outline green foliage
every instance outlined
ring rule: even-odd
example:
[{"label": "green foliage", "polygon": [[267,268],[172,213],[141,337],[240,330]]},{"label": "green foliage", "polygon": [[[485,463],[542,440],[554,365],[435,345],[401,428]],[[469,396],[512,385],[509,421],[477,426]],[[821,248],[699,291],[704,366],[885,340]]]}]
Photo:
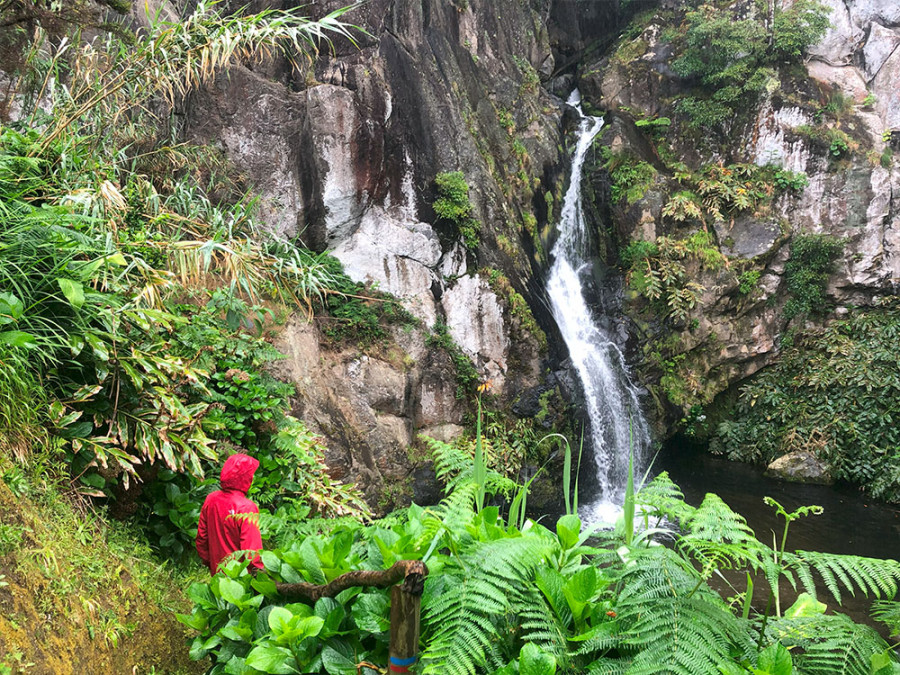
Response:
[{"label": "green foliage", "polygon": [[609,172],[611,182],[610,187],[611,200],[615,203],[625,202],[628,206],[639,201],[653,184],[657,171],[653,166],[630,155],[622,153],[613,153],[605,146],[602,153],[605,160],[604,168]]},{"label": "green foliage", "polygon": [[415,326],[418,322],[395,297],[353,281],[344,273],[342,263],[331,255],[323,254],[319,259],[329,274],[331,291],[323,302],[328,315],[320,318],[323,333],[333,347],[354,346],[363,351],[384,347],[388,342],[390,326]]},{"label": "green foliage", "polygon": [[761,274],[759,270],[746,270],[739,275],[738,282],[739,280],[738,292],[742,295],[747,296],[752,294],[758,287],[759,280]]},{"label": "green foliage", "polygon": [[527,302],[522,295],[515,290],[508,278],[496,269],[487,268],[481,271],[487,279],[493,291],[500,297],[505,299],[509,313],[518,321],[523,329],[535,338],[542,349],[547,349],[547,336],[538,324]]},{"label": "green foliage", "polygon": [[808,139],[815,145],[825,150],[830,158],[834,160],[841,159],[857,148],[858,144],[853,141],[845,132],[838,128],[806,125],[800,125],[794,130],[799,134]]},{"label": "green foliage", "polygon": [[442,172],[436,176],[435,181],[438,196],[433,205],[435,212],[439,218],[449,221],[457,227],[464,244],[469,250],[474,250],[479,245],[480,224],[472,216],[473,207],[468,196],[468,185],[462,172]]},{"label": "green foliage", "polygon": [[426,346],[444,350],[450,358],[455,368],[457,383],[457,389],[456,394],[457,398],[464,398],[473,396],[481,380],[481,377],[471,360],[454,341],[447,326],[439,320],[433,327],[432,332],[426,339]]},{"label": "green foliage", "polygon": [[764,25],[764,12],[757,12],[747,18],[736,16],[733,8],[722,9],[705,2],[687,14],[685,24],[677,40],[681,53],[672,65],[676,73],[697,83],[699,91],[678,100],[677,110],[688,117],[694,128],[713,128],[730,119],[776,78],[774,66],[799,61],[807,48],[823,36],[828,27],[827,8],[813,0],[801,0],[786,8],[777,7],[774,25],[770,33]]},{"label": "green foliage", "polygon": [[780,169],[775,172],[773,184],[776,189],[783,192],[791,191],[794,192],[802,192],[809,183],[807,175],[801,172],[799,173]]},{"label": "green foliage", "polygon": [[690,311],[699,301],[704,287],[692,279],[687,266],[689,262],[712,269],[718,269],[724,265],[725,258],[715,245],[712,235],[707,230],[700,230],[681,240],[665,236],[658,237],[655,242],[639,241],[633,242],[624,249],[621,256],[628,269],[627,277],[630,286],[653,304],[658,312],[677,321],[684,321],[689,315]]},{"label": "green foliage", "polygon": [[[83,494],[107,498],[123,492],[137,477],[189,473],[146,491],[156,513],[149,521],[163,547],[178,553],[196,525],[196,499],[202,499],[202,474],[217,466],[216,440],[244,444],[264,455],[275,449],[288,391],[263,392],[260,387],[261,354],[275,351],[245,331],[260,333],[274,316],[256,301],[285,302],[305,310],[320,305],[333,278],[319,258],[285,242],[251,240],[253,227],[247,203],[222,208],[212,205],[199,188],[183,184],[169,196],[159,195],[149,183],[119,165],[97,163],[77,137],[60,136],[52,142],[38,132],[0,131],[0,190],[5,218],[0,234],[0,346],[5,356],[0,373],[0,401],[33,402],[31,411],[0,405],[0,423],[18,427],[7,441],[18,455],[48,431],[63,442],[65,460]],[[316,494],[328,506],[353,498],[346,488],[319,477],[321,461],[306,468],[304,489],[287,488],[288,480],[275,479],[280,490],[315,510]],[[321,456],[321,446],[295,456],[283,452],[283,463]],[[238,387],[226,371],[236,366],[248,376],[247,385]],[[111,177],[127,181],[127,200]],[[276,423],[263,443],[262,426]],[[276,468],[264,466],[263,477]]]},{"label": "green foliage", "polygon": [[784,308],[784,315],[787,320],[799,316],[813,316],[825,314],[830,310],[825,293],[829,276],[833,273],[836,261],[843,251],[844,241],[829,235],[813,234],[796,235],[791,243],[791,256],[785,266],[786,287],[790,297]]},{"label": "green foliage", "polygon": [[[896,652],[874,631],[838,613],[825,614],[826,604],[817,601],[814,575],[820,575],[837,600],[841,590],[854,589],[878,597],[893,597],[900,584],[900,562],[790,550],[787,545],[788,525],[798,518],[822,511],[816,507],[802,507],[791,514],[772,501],[786,526],[777,550],[759,541],[744,519],[712,494],[697,509],[685,503],[679,488],[663,473],[631,497],[635,514],[646,528],[596,532],[585,530],[576,515],[560,517],[554,532],[528,519],[520,528],[514,518],[504,519],[495,505],[473,510],[477,488],[473,455],[459,456],[447,445],[432,441],[439,465],[452,479],[451,491],[440,506],[426,509],[415,505],[369,526],[352,525],[332,531],[331,537],[313,535],[262,555],[267,570],[252,577],[245,572],[246,563],[233,562],[209,582],[192,586],[193,613],[179,618],[199,633],[191,651],[195,659],[211,653],[217,656],[213,672],[281,673],[352,673],[357,664],[385,662],[389,610],[385,591],[353,589],[314,604],[287,603],[276,595],[272,581],[325,583],[351,569],[385,569],[400,559],[424,559],[430,568],[423,597],[421,672],[454,675],[533,673],[675,673],[686,675],[725,673],[870,673],[870,664],[891,668],[899,665]],[[706,582],[722,570],[755,572],[777,597],[782,583],[801,581],[808,594],[784,612],[758,614],[726,600]],[[895,603],[881,603],[875,614],[891,622]],[[673,531],[648,526],[665,518],[680,529]],[[653,537],[663,532],[674,540],[671,546],[659,546]]]},{"label": "green foliage", "polygon": [[739,163],[726,166],[715,164],[706,165],[696,172],[689,171],[682,165],[676,167],[675,177],[688,189],[674,193],[664,207],[662,214],[678,222],[693,221],[720,221],[746,211],[756,211],[769,204],[777,193],[790,191],[801,192],[808,183],[807,175],[766,166],[762,167],[754,164]]},{"label": "green foliage", "polygon": [[717,443],[731,458],[766,463],[785,453],[802,449],[811,452],[827,464],[835,477],[857,483],[876,496],[891,501],[900,501],[900,460],[896,452],[900,439],[894,420],[900,412],[900,368],[896,348],[900,315],[895,303],[887,303],[884,307],[855,314],[832,323],[820,333],[798,333],[792,346],[784,350],[779,363],[763,372],[743,388],[733,420],[719,425]]}]

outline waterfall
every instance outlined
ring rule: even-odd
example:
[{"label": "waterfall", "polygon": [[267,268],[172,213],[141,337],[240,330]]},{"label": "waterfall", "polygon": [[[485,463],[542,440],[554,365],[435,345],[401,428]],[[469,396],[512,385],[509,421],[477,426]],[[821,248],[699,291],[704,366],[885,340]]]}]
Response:
[{"label": "waterfall", "polygon": [[592,263],[589,259],[590,236],[586,229],[582,205],[581,179],[584,161],[592,142],[603,126],[602,118],[584,115],[580,103],[580,94],[576,89],[567,102],[579,112],[581,118],[577,134],[577,144],[572,160],[570,183],[564,199],[558,229],[558,239],[551,252],[552,264],[547,284],[552,311],[582,385],[591,428],[590,442],[593,449],[599,492],[590,503],[581,496],[580,514],[585,522],[612,522],[619,511],[627,477],[629,446],[634,448],[636,473],[650,441],[649,429],[641,411],[638,390],[630,380],[625,359],[603,317],[593,315],[585,296],[585,287],[592,279]]}]

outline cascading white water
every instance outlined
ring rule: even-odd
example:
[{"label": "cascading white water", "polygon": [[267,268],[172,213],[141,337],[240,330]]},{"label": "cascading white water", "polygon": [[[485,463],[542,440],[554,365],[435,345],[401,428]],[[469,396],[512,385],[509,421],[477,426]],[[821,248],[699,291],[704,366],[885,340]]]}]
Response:
[{"label": "cascading white water", "polygon": [[583,387],[587,410],[591,424],[591,439],[596,466],[599,493],[594,500],[581,506],[580,514],[585,522],[613,522],[619,512],[627,477],[629,446],[634,448],[636,467],[649,445],[649,428],[641,412],[638,390],[630,380],[623,355],[613,338],[592,315],[584,294],[584,286],[592,267],[587,257],[589,237],[586,231],[582,203],[581,179],[584,160],[592,142],[603,126],[602,118],[585,116],[581,108],[579,91],[575,90],[567,102],[579,112],[581,119],[577,135],[578,141],[572,160],[570,183],[564,199],[558,230],[558,239],[551,252],[552,264],[547,287],[553,313]]}]

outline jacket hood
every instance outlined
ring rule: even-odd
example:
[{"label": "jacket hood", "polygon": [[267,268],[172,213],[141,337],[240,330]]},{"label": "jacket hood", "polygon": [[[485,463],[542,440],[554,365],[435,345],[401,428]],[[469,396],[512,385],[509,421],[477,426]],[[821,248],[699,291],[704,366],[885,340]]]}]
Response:
[{"label": "jacket hood", "polygon": [[220,484],[222,489],[233,489],[246,493],[250,487],[256,470],[260,464],[258,460],[245,454],[238,453],[227,458],[222,468],[220,478]]}]

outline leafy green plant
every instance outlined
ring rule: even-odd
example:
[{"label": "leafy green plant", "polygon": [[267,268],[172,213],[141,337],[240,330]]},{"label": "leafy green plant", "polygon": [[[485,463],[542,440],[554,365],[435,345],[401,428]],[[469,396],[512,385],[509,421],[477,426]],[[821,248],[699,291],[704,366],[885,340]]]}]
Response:
[{"label": "leafy green plant", "polygon": [[824,149],[830,158],[834,160],[842,158],[854,150],[859,146],[840,128],[805,125],[801,125],[796,128],[796,132],[809,140],[815,145]]},{"label": "leafy green plant", "polygon": [[[325,672],[333,675],[384,662],[389,609],[384,591],[354,589],[313,605],[287,602],[278,596],[273,581],[305,581],[322,584],[351,569],[385,569],[399,559],[422,559],[430,567],[423,597],[421,672],[453,675],[485,673],[578,673],[593,672],[705,674],[717,673],[832,673],[839,662],[847,675],[871,675],[870,664],[899,665],[896,653],[876,632],[838,613],[825,615],[826,604],[818,601],[816,579],[820,578],[836,603],[850,587],[870,597],[892,597],[900,584],[900,562],[790,550],[787,543],[790,522],[819,509],[805,506],[791,513],[769,501],[786,520],[779,545],[774,549],[759,541],[743,519],[714,495],[707,495],[699,507],[690,506],[665,473],[628,494],[633,517],[626,514],[616,531],[585,530],[575,514],[561,517],[552,531],[533,521],[501,518],[497,505],[474,509],[478,488],[477,467],[471,455],[441,505],[426,509],[415,505],[369,526],[352,525],[325,537],[315,535],[263,555],[266,570],[253,577],[245,572],[246,563],[233,562],[209,582],[191,587],[194,611],[179,618],[198,632],[191,651],[196,659],[212,652],[218,659],[212,672]],[[805,592],[793,607],[782,609],[776,599],[765,611],[755,612],[749,603],[730,604],[707,583],[725,569],[758,573],[777,600],[781,582],[801,583]],[[877,605],[877,616],[891,622],[895,609],[890,602]],[[654,526],[664,518],[682,527],[674,533]],[[670,546],[658,546],[653,537],[665,533],[674,540]],[[645,529],[626,526],[644,521]]]},{"label": "leafy green plant", "polygon": [[856,313],[848,318],[835,321],[823,330],[797,333],[791,347],[786,348],[779,363],[763,372],[742,388],[733,419],[722,423],[717,430],[716,448],[735,459],[767,463],[778,456],[797,450],[807,450],[827,464],[835,477],[857,483],[877,497],[891,501],[900,501],[900,462],[895,451],[900,439],[893,420],[900,410],[900,383],[897,379],[898,366],[895,345],[898,338],[898,310],[894,302],[880,308]]},{"label": "leafy green plant", "polygon": [[740,274],[738,278],[739,283],[737,292],[744,296],[750,295],[757,290],[761,273],[759,270],[746,270]]},{"label": "leafy green plant", "polygon": [[706,230],[699,230],[685,239],[680,240],[665,236],[658,237],[655,242],[635,241],[623,250],[621,257],[628,269],[627,278],[632,288],[657,306],[659,313],[679,321],[686,320],[692,308],[699,302],[701,293],[705,290],[702,285],[690,278],[686,264],[689,260],[712,269],[723,267],[725,258],[715,245],[711,235]]},{"label": "leafy green plant", "polygon": [[842,240],[829,235],[813,234],[802,234],[794,237],[791,243],[791,256],[785,266],[786,287],[790,297],[784,308],[784,315],[787,320],[799,316],[814,316],[828,313],[829,307],[825,293],[829,276],[834,270],[835,262],[843,251],[844,245]]},{"label": "leafy green plant", "polygon": [[629,206],[641,199],[654,182],[657,172],[653,166],[630,155],[610,152],[609,148],[603,147],[603,156],[605,160],[604,167],[610,175],[610,198],[615,203],[625,202]]},{"label": "leafy green plant", "polygon": [[457,386],[456,397],[461,398],[473,396],[481,380],[481,376],[471,360],[454,341],[446,325],[439,320],[432,328],[432,332],[426,339],[426,346],[444,350],[450,358],[456,371]]},{"label": "leafy green plant", "polygon": [[720,8],[706,1],[687,13],[685,23],[676,41],[681,52],[672,65],[676,73],[697,83],[699,91],[678,99],[677,110],[689,118],[689,124],[696,128],[714,128],[728,120],[745,106],[776,77],[775,67],[784,63],[797,62],[808,47],[822,37],[828,28],[827,8],[814,0],[801,0],[786,8],[776,6],[774,20],[769,27],[764,25],[764,13],[758,12],[748,17],[736,16],[734,10]]},{"label": "leafy green plant", "polygon": [[439,218],[449,221],[455,225],[459,232],[464,244],[468,249],[473,250],[478,247],[479,241],[480,224],[472,216],[473,208],[468,195],[468,185],[462,172],[442,172],[436,176],[435,181],[438,196],[433,205],[435,212]]}]

